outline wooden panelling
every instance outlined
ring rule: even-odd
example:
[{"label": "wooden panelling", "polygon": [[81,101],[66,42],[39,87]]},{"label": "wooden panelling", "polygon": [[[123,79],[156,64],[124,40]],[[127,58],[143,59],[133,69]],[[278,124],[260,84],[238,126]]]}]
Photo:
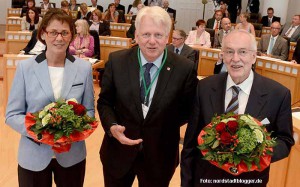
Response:
[{"label": "wooden panelling", "polygon": [[7,17],[6,20],[6,31],[21,31],[21,26],[22,18],[18,17]]}]

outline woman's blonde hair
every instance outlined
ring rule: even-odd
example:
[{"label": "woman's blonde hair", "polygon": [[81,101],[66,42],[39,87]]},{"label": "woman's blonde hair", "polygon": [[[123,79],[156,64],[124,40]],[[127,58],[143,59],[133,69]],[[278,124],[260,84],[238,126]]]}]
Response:
[{"label": "woman's blonde hair", "polygon": [[82,33],[84,37],[91,35],[89,33],[89,25],[87,21],[83,19],[80,19],[75,22],[75,26],[81,26],[82,28]]}]

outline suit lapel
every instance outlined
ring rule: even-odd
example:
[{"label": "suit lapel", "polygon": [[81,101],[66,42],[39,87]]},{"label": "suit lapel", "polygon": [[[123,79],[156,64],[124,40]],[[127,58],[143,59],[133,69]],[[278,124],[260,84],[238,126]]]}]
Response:
[{"label": "suit lapel", "polygon": [[70,60],[66,58],[65,62],[64,75],[62,87],[61,94],[60,98],[61,97],[62,99],[66,99],[68,94],[69,93],[71,89],[77,73],[78,67],[77,65],[71,62],[70,61]]},{"label": "suit lapel", "polygon": [[168,56],[166,60],[166,62],[162,68],[158,78],[156,87],[154,93],[151,105],[149,109],[149,111],[146,117],[146,119],[150,117],[153,111],[155,111],[155,108],[159,106],[159,103],[161,99],[163,94],[164,94],[169,81],[169,79],[171,75],[174,71],[173,70],[173,64],[171,63],[174,55],[168,54]]},{"label": "suit lapel", "polygon": [[278,50],[279,49],[280,39],[279,37],[281,36],[278,36],[274,45],[271,53],[273,54],[277,54],[275,53],[277,49]]},{"label": "suit lapel", "polygon": [[260,75],[254,73],[254,78],[253,83],[249,97],[247,105],[245,110],[245,114],[249,114],[256,118],[260,120],[262,120],[263,116],[260,116],[260,114],[263,108],[267,101],[266,99],[268,94],[268,91],[264,88]]},{"label": "suit lapel", "polygon": [[37,79],[40,83],[41,87],[51,102],[53,102],[55,101],[54,96],[52,85],[50,79],[49,71],[48,69],[48,65],[46,60],[45,58],[42,62],[36,63],[35,62],[33,69],[34,67],[34,72],[37,78]]},{"label": "suit lapel", "polygon": [[140,77],[139,75],[140,69],[137,56],[137,47],[131,51],[133,52],[133,53],[130,57],[127,62],[128,72],[128,76],[130,80],[130,83],[133,96],[133,102],[136,106],[137,111],[141,119],[142,118],[143,120],[143,114],[141,105],[140,90]]},{"label": "suit lapel", "polygon": [[225,97],[226,87],[227,73],[223,73],[225,74],[221,74],[219,79],[217,80],[219,81],[215,81],[211,88],[210,101],[212,107],[212,111],[213,111],[219,115],[224,113],[225,112],[224,107],[225,109]]}]

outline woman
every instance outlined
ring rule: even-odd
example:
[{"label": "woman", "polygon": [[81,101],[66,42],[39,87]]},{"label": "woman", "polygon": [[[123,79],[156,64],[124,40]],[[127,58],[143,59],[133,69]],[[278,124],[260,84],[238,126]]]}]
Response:
[{"label": "woman", "polygon": [[140,0],[134,0],[134,1],[130,10],[129,9],[129,14],[132,15],[136,15],[138,11],[137,6],[140,4],[142,4],[142,1]]},{"label": "woman", "polygon": [[[31,8],[35,7],[35,0],[27,0],[26,6],[22,8],[21,13],[21,17],[25,16],[27,11],[28,11],[29,8]],[[40,14],[40,9],[39,12]]]},{"label": "woman", "polygon": [[74,40],[75,41],[72,41],[69,47],[69,53],[73,55],[75,55],[82,58],[91,57],[93,56],[94,52],[94,39],[89,33],[89,26],[86,20],[77,20],[75,23],[76,28],[76,32],[77,34]]},{"label": "woman", "polygon": [[78,11],[79,6],[77,4],[76,0],[70,0],[70,8],[68,8],[72,11]]},{"label": "woman", "polygon": [[206,23],[204,20],[201,19],[196,22],[196,30],[190,31],[188,36],[185,42],[186,44],[199,45],[206,47],[211,47],[210,33],[209,35],[209,33],[205,31]]},{"label": "woman", "polygon": [[241,23],[238,23],[235,28],[236,29],[243,29],[247,31],[253,35],[254,35],[255,38],[255,30],[253,25],[246,20],[250,18],[250,17],[248,13],[241,13],[239,17]]},{"label": "woman", "polygon": [[77,15],[77,19],[84,19],[88,22],[89,21],[91,16],[91,12],[89,10],[88,12],[88,7],[86,3],[81,3],[80,6],[80,10]]},{"label": "woman", "polygon": [[110,4],[109,5],[107,10],[104,14],[104,20],[111,22],[113,22],[118,23],[118,18],[119,14],[117,10],[116,12],[116,7],[114,3],[112,3]]},{"label": "woman", "polygon": [[111,34],[110,27],[110,22],[103,20],[102,19],[102,15],[100,11],[101,10],[95,9],[92,13],[92,21],[90,23],[90,30],[96,30],[100,37],[101,36],[109,36]]},{"label": "woman", "polygon": [[22,31],[26,31],[27,30],[32,31],[38,28],[38,23],[39,25],[42,20],[42,19],[43,18],[39,17],[39,14],[37,8],[33,7],[29,8],[27,12],[25,17],[22,18],[21,25],[21,29]]},{"label": "woman", "polygon": [[86,149],[84,141],[74,142],[69,152],[59,154],[54,152],[49,145],[36,142],[30,137],[26,131],[24,123],[26,112],[34,113],[42,109],[47,105],[60,99],[69,99],[74,98],[80,103],[86,107],[88,116],[94,116],[94,94],[91,68],[91,64],[67,53],[68,46],[74,35],[74,26],[72,18],[66,14],[63,10],[53,8],[46,13],[40,26],[38,32],[38,39],[47,46],[46,51],[37,56],[32,57],[18,63],[8,102],[6,114],[6,123],[19,133],[21,134],[18,154],[18,178],[20,187],[37,186],[52,187],[52,175],[54,175],[54,179],[56,186],[83,187],[86,161]]},{"label": "woman", "polygon": [[72,17],[72,14],[69,8],[69,4],[68,1],[64,0],[62,1],[61,2],[61,9],[65,11],[68,15]]}]

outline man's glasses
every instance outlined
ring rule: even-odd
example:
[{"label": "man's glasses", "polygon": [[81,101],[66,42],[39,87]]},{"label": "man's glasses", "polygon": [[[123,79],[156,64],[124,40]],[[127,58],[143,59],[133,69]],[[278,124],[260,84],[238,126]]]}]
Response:
[{"label": "man's glasses", "polygon": [[[241,57],[245,57],[249,54],[255,50],[240,49],[237,51],[237,54]],[[226,55],[228,57],[232,58],[234,55],[236,51],[229,49],[224,51],[224,55]]]},{"label": "man's glasses", "polygon": [[271,29],[278,30],[282,29],[280,28],[270,27],[272,28]]},{"label": "man's glasses", "polygon": [[56,38],[59,34],[63,37],[69,37],[71,33],[68,31],[56,32],[58,31],[45,31],[43,32],[47,33],[48,37],[52,38]]}]

